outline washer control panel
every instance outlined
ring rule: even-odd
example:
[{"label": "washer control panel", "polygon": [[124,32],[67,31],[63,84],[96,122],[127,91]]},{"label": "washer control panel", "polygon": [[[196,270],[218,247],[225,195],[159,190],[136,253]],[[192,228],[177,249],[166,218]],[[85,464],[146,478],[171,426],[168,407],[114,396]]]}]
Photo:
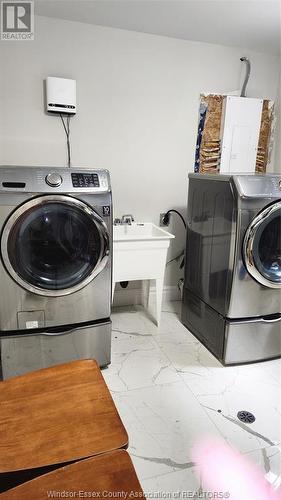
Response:
[{"label": "washer control panel", "polygon": [[60,167],[53,167],[49,168],[43,167],[38,168],[19,166],[21,167],[0,166],[0,193],[5,192],[17,192],[21,191],[29,193],[59,193],[63,194],[80,193],[91,193],[98,194],[111,192],[110,177],[109,172],[105,169],[96,169]]},{"label": "washer control panel", "polygon": [[100,187],[99,177],[97,173],[71,173],[72,183],[73,187],[84,188],[96,187]]},{"label": "washer control panel", "polygon": [[47,184],[52,187],[57,187],[61,185],[62,183],[62,177],[57,173],[49,173],[46,177],[45,179]]}]

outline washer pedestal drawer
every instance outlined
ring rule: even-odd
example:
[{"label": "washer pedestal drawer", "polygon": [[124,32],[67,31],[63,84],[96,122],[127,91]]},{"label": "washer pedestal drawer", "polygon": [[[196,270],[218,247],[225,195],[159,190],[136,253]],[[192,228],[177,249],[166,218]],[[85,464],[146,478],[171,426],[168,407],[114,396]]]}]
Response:
[{"label": "washer pedestal drawer", "polygon": [[3,380],[32,371],[67,362],[82,359],[95,359],[100,367],[110,364],[111,360],[111,321],[109,320],[103,323],[82,327],[74,328],[68,331],[52,334],[46,332],[35,334],[1,338],[1,356],[2,372]]},{"label": "washer pedestal drawer", "polygon": [[224,365],[259,361],[276,358],[281,356],[281,315],[268,317],[248,319],[249,320],[232,321],[226,320],[225,341]]}]

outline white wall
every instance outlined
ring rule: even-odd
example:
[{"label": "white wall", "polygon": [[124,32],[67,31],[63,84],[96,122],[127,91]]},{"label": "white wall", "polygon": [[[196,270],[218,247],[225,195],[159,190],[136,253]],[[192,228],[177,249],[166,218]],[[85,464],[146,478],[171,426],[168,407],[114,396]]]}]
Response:
[{"label": "white wall", "polygon": [[[59,118],[46,115],[43,110],[43,79],[50,75],[77,79],[78,112],[71,123],[72,165],[108,168],[111,172],[116,216],[125,213],[133,213],[137,220],[151,220],[158,223],[159,213],[175,206],[185,212],[187,192],[187,173],[193,169],[199,95],[201,91],[227,92],[239,88],[244,69],[239,60],[243,54],[251,58],[252,72],[248,87],[248,96],[277,98],[279,62],[276,57],[239,49],[137,33],[42,17],[36,17],[35,22],[35,42],[0,42],[1,71],[0,120],[0,164],[43,165],[65,166],[66,158],[65,137]],[[175,283],[180,275],[173,264],[171,276],[167,278]],[[184,244],[180,237],[170,250],[173,254]],[[178,221],[174,230],[183,233]]]}]

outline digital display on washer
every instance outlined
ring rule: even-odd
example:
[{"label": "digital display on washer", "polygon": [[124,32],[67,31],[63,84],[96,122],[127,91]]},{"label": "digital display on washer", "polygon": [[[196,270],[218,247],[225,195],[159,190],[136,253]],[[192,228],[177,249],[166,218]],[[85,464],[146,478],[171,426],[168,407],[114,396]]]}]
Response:
[{"label": "digital display on washer", "polygon": [[94,173],[72,173],[71,175],[72,179],[72,183],[73,187],[87,188],[92,187],[100,187],[98,174]]}]

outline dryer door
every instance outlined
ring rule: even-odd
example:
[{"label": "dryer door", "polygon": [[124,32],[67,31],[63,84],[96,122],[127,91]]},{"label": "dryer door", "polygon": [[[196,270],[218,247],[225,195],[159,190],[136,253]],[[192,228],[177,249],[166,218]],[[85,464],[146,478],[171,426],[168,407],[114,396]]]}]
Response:
[{"label": "dryer door", "polygon": [[17,283],[27,290],[36,294],[46,296],[61,296],[70,294],[82,288],[97,276],[105,266],[109,256],[109,238],[107,228],[100,216],[90,207],[83,202],[69,196],[59,195],[47,195],[35,198],[25,203],[15,210],[5,224],[2,235],[1,244],[2,257],[7,271]]},{"label": "dryer door", "polygon": [[278,201],[265,208],[255,218],[250,225],[245,235],[243,248],[244,262],[249,273],[261,284],[270,288],[281,288],[281,201]]}]

